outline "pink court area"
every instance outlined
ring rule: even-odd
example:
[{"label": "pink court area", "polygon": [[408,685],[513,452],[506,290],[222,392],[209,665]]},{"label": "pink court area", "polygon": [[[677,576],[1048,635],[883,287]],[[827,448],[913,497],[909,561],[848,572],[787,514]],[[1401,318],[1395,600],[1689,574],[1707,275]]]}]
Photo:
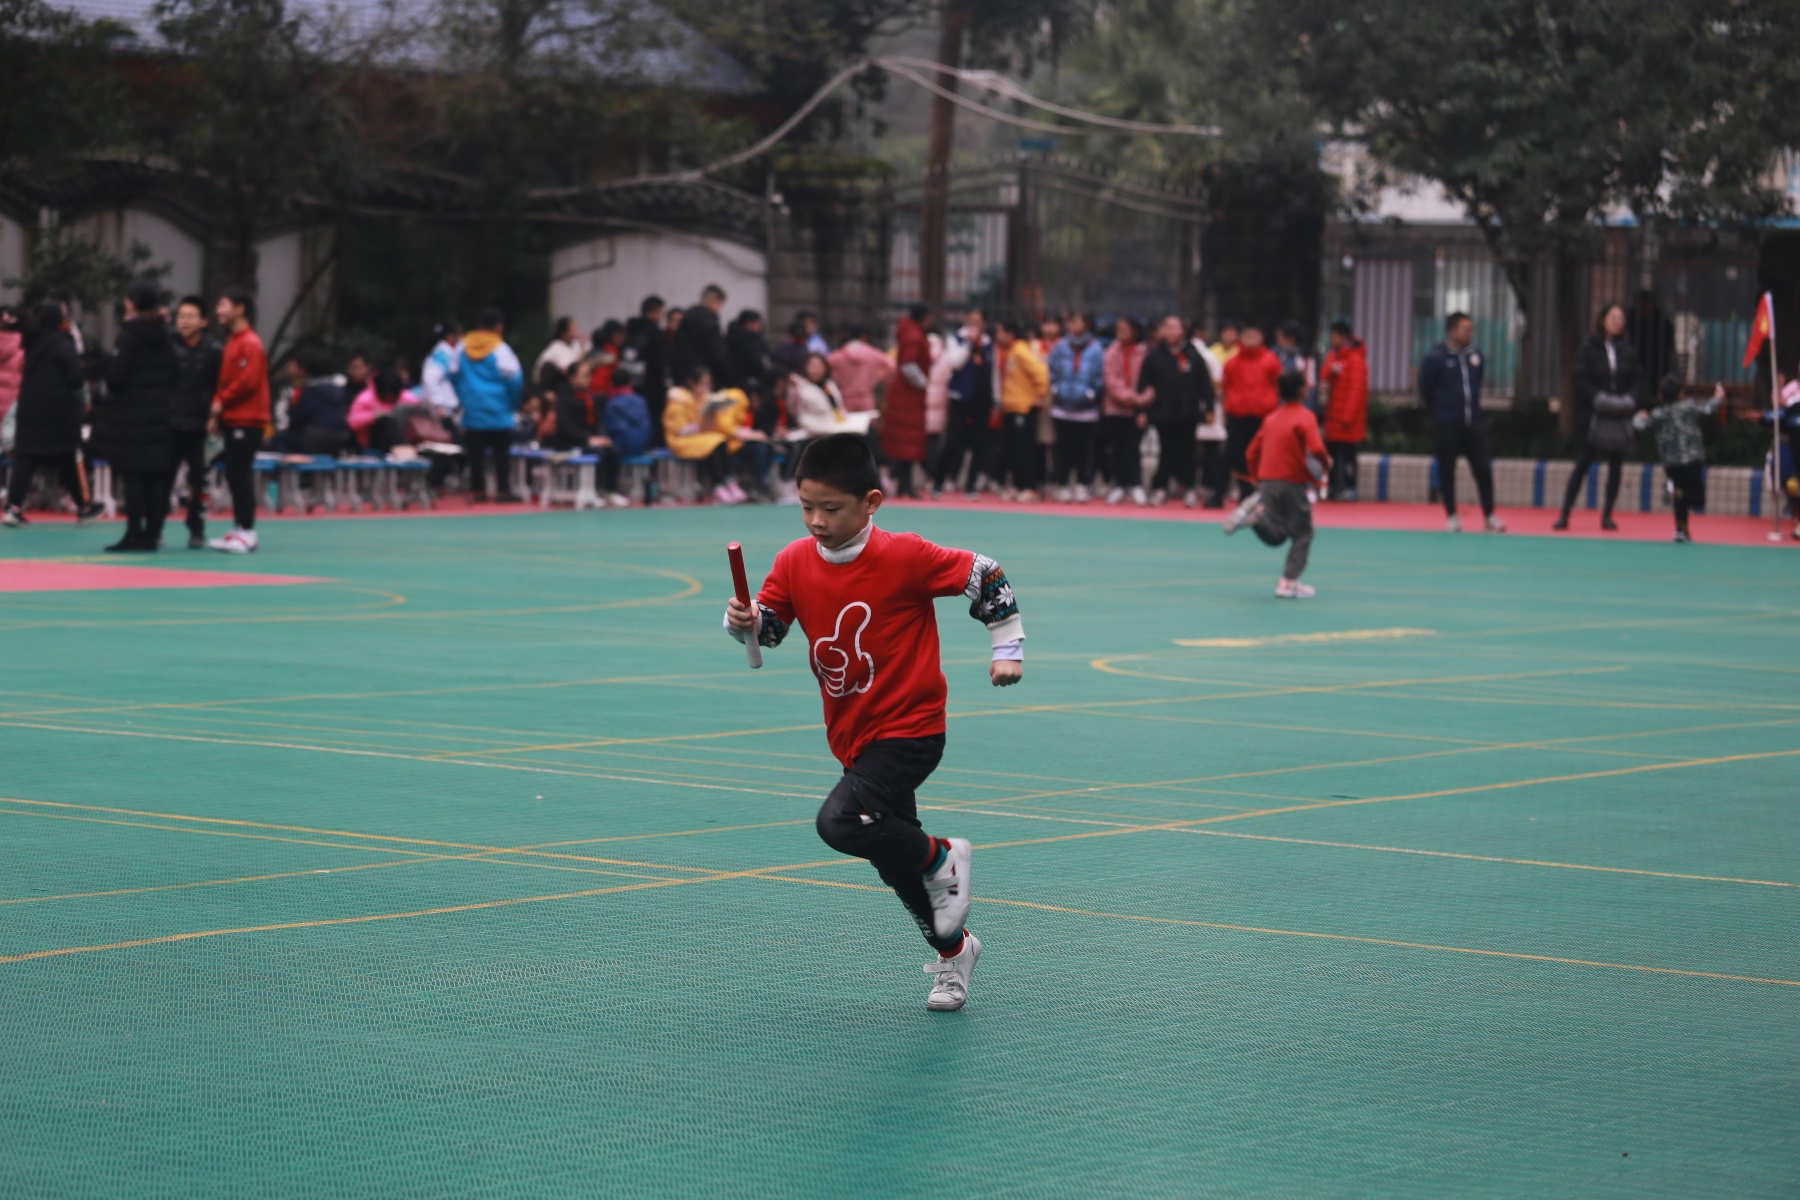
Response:
[{"label": "pink court area", "polygon": [[0,559],[0,593],[196,588],[282,585],[327,582],[317,577],[137,566],[90,564],[34,560]]}]

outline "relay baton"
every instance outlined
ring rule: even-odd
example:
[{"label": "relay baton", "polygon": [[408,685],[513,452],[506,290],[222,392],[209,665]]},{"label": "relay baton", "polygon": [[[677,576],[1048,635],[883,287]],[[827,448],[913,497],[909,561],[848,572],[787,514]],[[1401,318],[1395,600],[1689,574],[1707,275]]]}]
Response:
[{"label": "relay baton", "polygon": [[[745,568],[741,544],[733,542],[727,545],[727,552],[738,602],[755,613]],[[758,640],[758,630],[753,625],[744,644],[747,662],[751,669],[758,669],[763,665]]]}]

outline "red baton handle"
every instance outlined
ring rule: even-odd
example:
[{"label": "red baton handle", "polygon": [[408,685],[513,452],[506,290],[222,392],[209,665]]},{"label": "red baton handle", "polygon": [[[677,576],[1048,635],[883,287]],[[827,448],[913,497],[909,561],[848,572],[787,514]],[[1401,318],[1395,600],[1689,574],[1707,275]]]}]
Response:
[{"label": "red baton handle", "polygon": [[741,545],[733,541],[727,545],[727,552],[737,598],[740,604],[749,607],[752,600]]},{"label": "red baton handle", "polygon": [[[735,541],[727,545],[727,552],[737,600],[741,605],[754,611],[741,545]],[[761,668],[762,662],[757,630],[753,627],[744,643],[748,665],[753,669]]]}]

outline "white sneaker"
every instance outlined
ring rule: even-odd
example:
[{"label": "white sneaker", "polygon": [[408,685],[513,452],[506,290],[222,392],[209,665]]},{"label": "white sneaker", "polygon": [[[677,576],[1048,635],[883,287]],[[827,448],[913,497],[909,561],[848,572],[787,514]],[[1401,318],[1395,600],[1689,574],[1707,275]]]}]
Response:
[{"label": "white sneaker", "polygon": [[961,930],[966,920],[970,904],[972,846],[966,839],[952,838],[944,861],[935,873],[924,878],[923,882],[932,903],[934,933],[941,939],[948,939],[951,934]]},{"label": "white sneaker", "polygon": [[1068,486],[1058,486],[1053,493],[1053,499],[1056,503],[1069,504],[1073,498],[1073,492]]},{"label": "white sneaker", "polygon": [[1446,531],[1452,533],[1459,533],[1463,530],[1459,515],[1452,514],[1447,518],[1446,525]]},{"label": "white sneaker", "polygon": [[606,504],[616,508],[627,508],[631,506],[631,500],[626,496],[620,493],[615,492],[606,494],[603,499]]},{"label": "white sneaker", "polygon": [[1263,503],[1260,493],[1253,493],[1228,514],[1223,524],[1223,532],[1227,535],[1233,534],[1243,525],[1252,521],[1260,514]]},{"label": "white sneaker", "polygon": [[1112,487],[1106,495],[1105,502],[1109,505],[1118,505],[1124,501],[1126,494],[1123,488],[1117,487]]},{"label": "white sneaker", "polygon": [[1184,498],[1184,504],[1187,509],[1197,509],[1199,506],[1200,498],[1197,490],[1188,490]]},{"label": "white sneaker", "polygon": [[1135,506],[1141,507],[1146,506],[1150,503],[1149,498],[1142,486],[1134,486],[1129,493],[1131,501]]},{"label": "white sneaker", "polygon": [[1155,489],[1149,495],[1148,501],[1151,506],[1161,507],[1166,503],[1167,497],[1166,491],[1162,489]]},{"label": "white sneaker", "polygon": [[1077,485],[1074,491],[1074,503],[1081,504],[1086,504],[1090,502],[1092,498],[1091,492],[1088,486],[1084,485]]},{"label": "white sneaker", "polygon": [[936,1012],[952,1012],[960,1010],[966,1003],[973,971],[980,955],[981,943],[973,934],[965,933],[963,948],[959,954],[949,959],[940,958],[923,966],[925,972],[936,976],[927,1004],[928,1010]]},{"label": "white sneaker", "polygon": [[257,545],[255,532],[234,528],[227,533],[209,542],[207,547],[216,551],[235,554],[245,554],[253,552]]},{"label": "white sneaker", "polygon": [[1300,581],[1293,581],[1283,578],[1279,582],[1274,594],[1277,598],[1302,600],[1314,598],[1316,589]]},{"label": "white sneaker", "polygon": [[1504,521],[1496,515],[1489,515],[1485,520],[1485,527],[1488,532],[1493,533],[1506,533],[1507,527]]}]

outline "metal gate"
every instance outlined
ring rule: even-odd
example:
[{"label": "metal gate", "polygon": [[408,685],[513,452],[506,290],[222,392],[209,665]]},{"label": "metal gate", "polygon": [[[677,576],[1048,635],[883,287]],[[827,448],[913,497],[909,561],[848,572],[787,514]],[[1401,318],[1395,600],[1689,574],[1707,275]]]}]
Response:
[{"label": "metal gate", "polygon": [[1355,263],[1353,325],[1368,347],[1369,389],[1376,393],[1408,392],[1412,389],[1413,263],[1406,259],[1360,259]]}]

